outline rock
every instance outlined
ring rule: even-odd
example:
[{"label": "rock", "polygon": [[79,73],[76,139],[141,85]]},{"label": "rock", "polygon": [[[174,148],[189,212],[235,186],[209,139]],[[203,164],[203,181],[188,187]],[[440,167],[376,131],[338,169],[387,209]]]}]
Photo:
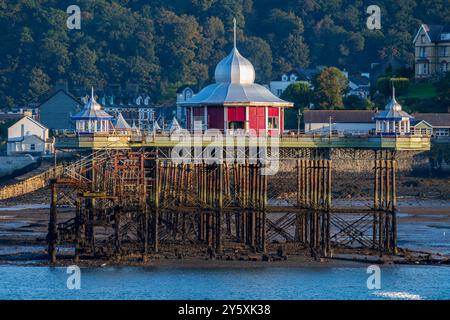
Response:
[{"label": "rock", "polygon": [[259,255],[249,255],[248,258],[249,261],[261,261],[261,256]]},{"label": "rock", "polygon": [[277,250],[277,254],[279,257],[283,257],[284,253],[283,247],[281,246],[279,246]]}]

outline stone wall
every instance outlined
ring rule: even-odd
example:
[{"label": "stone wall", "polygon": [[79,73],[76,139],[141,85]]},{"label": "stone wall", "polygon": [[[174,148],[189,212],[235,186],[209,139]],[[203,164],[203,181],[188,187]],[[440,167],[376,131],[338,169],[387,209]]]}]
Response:
[{"label": "stone wall", "polygon": [[[337,171],[346,172],[346,171],[353,172],[359,172],[361,173],[370,171],[373,169],[374,161],[376,158],[376,154],[374,150],[337,149],[333,149],[331,152],[331,158],[333,161],[333,169]],[[430,159],[430,153],[422,151],[396,151],[393,155],[394,159],[397,160],[397,171],[406,173],[411,172],[429,172],[431,168]],[[383,154],[383,158],[390,159],[390,155]]]},{"label": "stone wall", "polygon": [[0,156],[0,177],[8,176],[13,174],[15,172],[33,164],[37,163],[37,162],[36,158],[31,156],[32,155],[26,155],[22,156]]}]

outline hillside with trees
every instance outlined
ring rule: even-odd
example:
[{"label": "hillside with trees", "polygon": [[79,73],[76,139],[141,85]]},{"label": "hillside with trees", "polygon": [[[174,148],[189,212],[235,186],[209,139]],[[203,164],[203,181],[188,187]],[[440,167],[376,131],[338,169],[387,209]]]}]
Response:
[{"label": "hillside with trees", "polygon": [[[363,0],[285,0],[281,1],[261,0],[88,0],[0,0],[0,101],[3,108],[40,101],[58,80],[67,80],[71,85],[100,87],[108,83],[137,83],[152,95],[153,100],[159,102],[173,97],[169,93],[182,84],[205,85],[212,80],[215,65],[232,47],[232,21],[235,16],[238,23],[238,45],[241,52],[253,62],[257,72],[258,81],[264,83],[295,67],[323,65],[345,68],[349,71],[367,71],[370,64],[393,56],[408,64],[413,60],[413,38],[421,23],[440,24],[450,23],[450,7],[447,0],[376,0],[382,11],[382,30],[370,30],[366,29],[366,8],[375,2]],[[82,11],[81,30],[69,30],[66,25],[67,7],[74,4],[79,5]]]}]

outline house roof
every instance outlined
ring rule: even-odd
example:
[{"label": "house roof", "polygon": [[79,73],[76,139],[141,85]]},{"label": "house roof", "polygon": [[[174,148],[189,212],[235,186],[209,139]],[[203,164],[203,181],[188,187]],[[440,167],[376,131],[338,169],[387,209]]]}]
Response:
[{"label": "house roof", "polygon": [[59,89],[43,102],[39,104],[38,108],[39,108],[44,104],[50,100],[60,92],[64,94],[74,101],[75,102],[80,105],[83,105],[83,103],[79,100],[76,98],[71,94],[62,89]]},{"label": "house roof", "polygon": [[22,117],[13,122],[9,127],[9,128],[13,126],[24,119],[30,120],[29,121],[43,129],[48,129],[43,124],[32,118],[27,116],[22,116]]},{"label": "house roof", "polygon": [[424,120],[412,119],[410,122],[411,126],[417,126],[421,124],[425,125],[426,127],[430,127],[431,129],[432,125],[428,123],[428,122]]},{"label": "house roof", "polygon": [[423,120],[430,124],[434,127],[450,127],[450,113],[415,113],[414,116],[417,120]]},{"label": "house roof", "polygon": [[21,113],[0,113],[0,123],[3,122],[5,122],[15,120],[14,123],[18,121],[22,118],[23,118],[23,114]]},{"label": "house roof", "polygon": [[366,77],[359,75],[350,75],[349,77],[349,81],[350,81],[356,85],[360,86],[363,85],[370,85],[370,79]]},{"label": "house roof", "polygon": [[33,134],[34,135],[31,135],[20,137],[9,138],[8,141],[9,142],[21,142],[31,139],[29,138],[34,138],[40,141],[44,142],[44,140],[38,136]]},{"label": "house roof", "polygon": [[178,86],[176,93],[179,94],[183,92],[186,88],[190,88],[191,90],[195,92],[196,88],[197,89],[195,85],[189,85],[185,84],[187,85],[183,85],[179,87]]},{"label": "house roof", "polygon": [[376,112],[375,110],[308,110],[304,112],[304,123],[328,123],[331,116],[331,122],[338,123],[373,123],[373,118]]},{"label": "house roof", "polygon": [[218,63],[215,70],[215,78],[216,82],[205,87],[195,96],[185,101],[177,103],[181,106],[253,106],[267,106],[292,107],[293,103],[285,101],[276,96],[265,87],[261,85],[254,83],[255,77],[255,71],[253,65],[239,53],[238,49],[234,47],[228,56],[227,56]]},{"label": "house roof", "polygon": [[449,40],[441,40],[439,36],[443,33],[450,33],[450,25],[432,25],[422,24],[414,38],[413,42],[415,43],[419,35],[421,30],[425,30],[426,34],[431,42],[447,41]]},{"label": "house roof", "polygon": [[171,124],[169,128],[169,132],[175,132],[181,130],[182,128],[178,121],[177,121],[176,117],[174,117]]},{"label": "house roof", "polygon": [[91,96],[89,100],[82,110],[71,118],[74,120],[111,120],[114,118],[102,109],[102,106],[95,100],[93,88],[92,89]]},{"label": "house roof", "polygon": [[115,129],[130,130],[131,130],[131,127],[124,118],[123,119],[122,113],[119,112],[118,116],[115,123]]}]

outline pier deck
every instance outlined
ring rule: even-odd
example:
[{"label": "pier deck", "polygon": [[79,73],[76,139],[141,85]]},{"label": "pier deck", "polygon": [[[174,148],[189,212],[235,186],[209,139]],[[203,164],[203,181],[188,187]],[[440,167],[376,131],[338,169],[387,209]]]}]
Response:
[{"label": "pier deck", "polygon": [[[98,134],[84,135],[65,135],[58,135],[56,138],[56,148],[61,149],[126,149],[147,147],[166,148],[171,148],[177,146],[207,146],[212,142],[223,141],[223,146],[236,145],[243,142],[245,146],[249,146],[259,140],[254,137],[245,137],[240,140],[236,137],[230,136],[220,138],[214,137],[204,137],[201,139],[186,139],[186,136],[173,134],[139,135]],[[281,148],[347,148],[380,150],[384,149],[389,150],[403,150],[426,151],[430,150],[430,137],[426,136],[374,136],[370,135],[358,136],[341,136],[335,135],[331,136],[299,135],[284,135],[279,138],[278,146]],[[267,141],[270,146],[273,140],[269,137]]]}]

